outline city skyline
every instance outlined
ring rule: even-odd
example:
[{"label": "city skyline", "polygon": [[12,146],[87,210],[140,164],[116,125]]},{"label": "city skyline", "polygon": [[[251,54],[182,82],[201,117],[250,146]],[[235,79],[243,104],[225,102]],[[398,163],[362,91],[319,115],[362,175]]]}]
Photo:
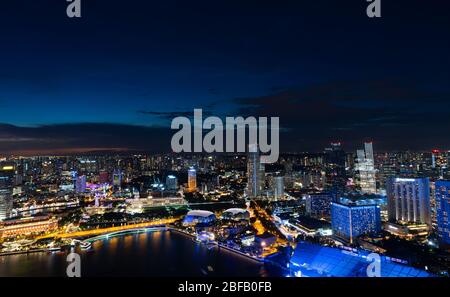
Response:
[{"label": "city skyline", "polygon": [[[0,277],[173,277],[174,286],[156,280],[150,290],[184,293],[278,293],[278,283],[301,277],[335,279],[322,282],[339,289],[339,278],[405,277],[443,279],[447,285],[450,269],[450,43],[449,1],[438,0],[345,0],[267,0],[198,0],[192,1],[170,0],[24,0],[3,2],[0,9],[0,241]],[[282,287],[301,290],[309,286],[299,282]],[[402,279],[392,282],[398,290]],[[132,286],[122,285],[129,295]],[[244,278],[220,282],[222,278]]]}]

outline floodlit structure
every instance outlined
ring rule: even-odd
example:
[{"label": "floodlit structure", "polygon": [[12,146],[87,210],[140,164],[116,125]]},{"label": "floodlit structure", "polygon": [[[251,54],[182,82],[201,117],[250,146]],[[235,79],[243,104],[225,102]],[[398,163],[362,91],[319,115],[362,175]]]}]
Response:
[{"label": "floodlit structure", "polygon": [[202,210],[190,210],[186,215],[183,221],[183,225],[186,226],[192,225],[194,226],[198,224],[210,224],[214,222],[215,222],[216,218],[215,214],[213,212]]},{"label": "floodlit structure", "polygon": [[178,182],[177,178],[173,175],[168,175],[166,178],[166,186],[167,190],[177,190],[178,186]]},{"label": "floodlit structure", "polygon": [[357,150],[357,157],[355,167],[357,178],[357,183],[359,190],[363,193],[373,194],[377,192],[376,185],[376,178],[375,174],[376,174],[374,163],[373,146],[371,142],[369,142],[364,144],[364,150]]},{"label": "floodlit structure", "polygon": [[232,208],[225,210],[222,214],[222,219],[239,221],[242,220],[247,220],[250,218],[250,214],[246,209],[236,208]]},{"label": "floodlit structure", "polygon": [[0,221],[6,219],[10,217],[13,205],[13,190],[15,171],[15,167],[14,163],[1,163],[0,166]]},{"label": "floodlit structure", "polygon": [[188,171],[188,192],[194,192],[198,189],[197,188],[196,171],[192,166]]},{"label": "floodlit structure", "polygon": [[49,232],[57,229],[58,225],[57,219],[46,216],[42,216],[38,217],[26,218],[10,221],[5,222],[0,225],[0,238],[12,238],[18,236],[44,232]]},{"label": "floodlit structure", "polygon": [[261,163],[260,158],[259,150],[257,144],[249,144],[249,150],[247,158],[247,176],[248,180],[247,189],[247,193],[249,197],[256,197],[260,196],[263,189],[264,188],[265,170],[264,164]]},{"label": "floodlit structure", "polygon": [[397,222],[403,224],[426,224],[431,229],[431,217],[430,194],[429,178],[391,178],[386,182],[388,201],[388,214],[390,222]]},{"label": "floodlit structure", "polygon": [[436,201],[437,217],[438,233],[440,244],[444,246],[450,246],[450,181],[437,181],[435,184],[435,193]]},{"label": "floodlit structure", "polygon": [[333,195],[328,192],[319,192],[317,193],[313,193],[306,195],[306,199],[305,203],[306,209],[306,213],[310,216],[318,218],[330,217],[331,211],[331,203],[333,199]]},{"label": "floodlit structure", "polygon": [[333,235],[350,243],[354,243],[355,239],[360,235],[379,232],[381,229],[381,224],[380,207],[377,205],[355,205],[349,204],[349,205],[333,202],[331,205],[331,214]]}]

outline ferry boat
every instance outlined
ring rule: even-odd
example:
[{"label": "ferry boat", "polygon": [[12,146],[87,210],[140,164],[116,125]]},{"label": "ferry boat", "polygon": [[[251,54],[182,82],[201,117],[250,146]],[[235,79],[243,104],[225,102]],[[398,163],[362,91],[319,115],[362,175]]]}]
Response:
[{"label": "ferry boat", "polygon": [[49,252],[54,252],[61,251],[61,247],[57,246],[59,247],[57,247],[51,246],[53,247],[49,247],[45,250]]},{"label": "ferry boat", "polygon": [[56,244],[53,240],[51,243],[49,243],[46,249],[46,251],[51,252],[61,251],[61,246],[57,245]]},{"label": "ferry boat", "polygon": [[81,242],[80,245],[81,249],[86,250],[90,249],[92,245],[92,243],[88,242]]}]

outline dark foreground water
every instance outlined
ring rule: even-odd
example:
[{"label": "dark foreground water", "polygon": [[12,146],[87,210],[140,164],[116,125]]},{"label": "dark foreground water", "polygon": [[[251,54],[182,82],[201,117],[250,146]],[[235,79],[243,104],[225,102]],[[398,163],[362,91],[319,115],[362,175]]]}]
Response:
[{"label": "dark foreground water", "polygon": [[[202,245],[195,242],[190,238],[182,234],[168,231],[150,232],[124,235],[94,242],[91,249],[87,251],[75,250],[81,255],[81,276],[91,277],[100,276],[282,276],[283,272],[279,268],[252,260],[223,249],[214,248],[209,249]],[[66,276],[66,268],[69,263],[65,261],[69,251],[49,253],[45,252],[7,256],[0,256],[0,276]]]}]

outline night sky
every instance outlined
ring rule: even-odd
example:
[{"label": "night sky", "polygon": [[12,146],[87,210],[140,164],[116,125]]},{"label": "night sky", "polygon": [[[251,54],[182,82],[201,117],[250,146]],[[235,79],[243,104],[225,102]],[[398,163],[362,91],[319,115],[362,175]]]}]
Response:
[{"label": "night sky", "polygon": [[172,132],[169,128],[172,117],[193,113],[193,108],[203,108],[206,113],[219,116],[279,116],[282,129],[280,144],[283,151],[321,151],[331,141],[342,141],[346,150],[353,150],[365,140],[373,140],[375,150],[430,150],[434,148],[450,149],[450,5],[444,0],[418,1],[382,0],[382,18],[372,19],[366,17],[366,0],[262,1],[239,0],[180,1],[124,0],[82,0],[82,19],[69,19],[65,13],[67,2],[63,0],[1,1],[0,14],[0,154],[52,154],[107,150],[169,151]]}]

